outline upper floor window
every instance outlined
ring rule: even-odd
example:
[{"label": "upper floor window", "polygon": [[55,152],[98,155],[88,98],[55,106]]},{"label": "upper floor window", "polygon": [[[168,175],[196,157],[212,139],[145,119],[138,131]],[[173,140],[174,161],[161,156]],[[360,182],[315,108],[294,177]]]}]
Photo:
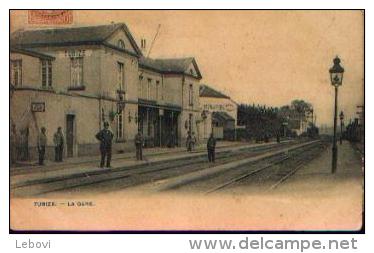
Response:
[{"label": "upper floor window", "polygon": [[161,100],[164,100],[164,82],[162,82],[161,85]]},{"label": "upper floor window", "polygon": [[123,40],[121,39],[119,39],[117,43],[117,46],[122,49],[125,49],[125,44]]},{"label": "upper floor window", "polygon": [[143,76],[141,75],[139,75],[139,81],[138,85],[139,83],[138,88],[138,96],[141,97],[142,97],[142,91],[143,93],[142,88],[142,84]]},{"label": "upper floor window", "polygon": [[11,84],[15,86],[22,86],[22,60],[11,60]]},{"label": "upper floor window", "polygon": [[160,81],[157,80],[156,83],[156,100],[160,99]]},{"label": "upper floor window", "polygon": [[49,60],[42,60],[41,63],[42,82],[42,86],[43,88],[52,87],[52,62]]},{"label": "upper floor window", "polygon": [[192,106],[193,104],[193,86],[191,83],[189,86],[189,105]]},{"label": "upper floor window", "polygon": [[83,86],[83,57],[74,57],[76,58],[71,58],[71,84],[74,88],[75,87]]},{"label": "upper floor window", "polygon": [[120,62],[118,62],[117,65],[118,84],[118,88],[120,91],[124,91],[124,64]]},{"label": "upper floor window", "polygon": [[152,79],[150,78],[148,78],[147,89],[147,99],[151,99],[151,91]]}]

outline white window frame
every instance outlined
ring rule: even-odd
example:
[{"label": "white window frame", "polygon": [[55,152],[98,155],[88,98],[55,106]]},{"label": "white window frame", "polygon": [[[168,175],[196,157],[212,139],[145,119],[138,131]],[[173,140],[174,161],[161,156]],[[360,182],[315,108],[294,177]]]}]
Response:
[{"label": "white window frame", "polygon": [[118,89],[121,91],[125,91],[124,74],[124,63],[122,62],[117,62],[117,81]]},{"label": "white window frame", "polygon": [[147,99],[150,100],[151,100],[151,91],[152,79],[150,78],[146,79],[148,80],[147,83]]},{"label": "white window frame", "polygon": [[143,77],[141,74],[139,77],[138,95],[141,99],[143,96],[143,86],[142,88],[143,82]]},{"label": "white window frame", "polygon": [[83,86],[83,57],[72,57],[70,58],[71,62],[70,68],[71,78],[71,86],[74,87],[79,87]]},{"label": "white window frame", "polygon": [[193,84],[190,84],[189,87],[189,105],[192,106],[193,104]]},{"label": "white window frame", "polygon": [[11,60],[11,84],[14,86],[22,86],[22,59],[18,59],[14,60]]},{"label": "white window frame", "polygon": [[160,95],[160,82],[158,79],[156,82],[156,100],[159,100],[161,96]]},{"label": "white window frame", "polygon": [[164,100],[164,83],[162,79],[161,86],[161,100]]},{"label": "white window frame", "polygon": [[121,39],[120,38],[117,42],[117,47],[122,48],[120,49],[125,49],[125,44],[123,40]]},{"label": "white window frame", "polygon": [[[50,60],[41,60],[41,69],[42,87],[45,88],[51,88],[52,86],[52,61]],[[43,74],[44,72],[45,74],[44,76]],[[45,79],[44,77],[45,76]]]}]

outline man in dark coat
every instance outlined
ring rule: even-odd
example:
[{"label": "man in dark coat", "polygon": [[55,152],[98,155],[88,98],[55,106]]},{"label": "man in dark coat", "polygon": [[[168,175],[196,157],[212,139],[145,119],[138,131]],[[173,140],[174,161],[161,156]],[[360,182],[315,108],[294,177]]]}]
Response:
[{"label": "man in dark coat", "polygon": [[42,126],[41,131],[38,136],[37,143],[39,158],[39,165],[44,165],[45,153],[45,151],[47,143],[46,128]]},{"label": "man in dark coat", "polygon": [[105,159],[106,157],[106,167],[110,167],[111,158],[112,152],[112,146],[113,134],[109,129],[109,124],[108,122],[104,122],[104,129],[97,133],[96,137],[100,142],[101,161],[100,166],[102,168],[104,167]]},{"label": "man in dark coat", "polygon": [[186,141],[187,151],[190,152],[192,151],[192,137],[190,132],[189,130],[187,136]]},{"label": "man in dark coat", "polygon": [[62,128],[60,127],[58,127],[57,131],[54,135],[53,142],[54,140],[55,150],[55,161],[58,162],[62,162],[63,153],[64,141],[64,137],[62,132]]},{"label": "man in dark coat", "polygon": [[207,144],[208,158],[209,162],[215,162],[215,153],[216,141],[214,137],[213,138],[213,134],[212,132],[207,142]]},{"label": "man in dark coat", "polygon": [[13,123],[11,127],[10,138],[10,147],[11,161],[11,165],[15,164],[17,157],[17,148],[18,142],[16,129],[16,125],[14,124]]},{"label": "man in dark coat", "polygon": [[141,160],[143,159],[142,152],[142,148],[144,141],[142,134],[139,130],[138,133],[136,135],[134,140],[136,148],[136,158],[137,160]]}]

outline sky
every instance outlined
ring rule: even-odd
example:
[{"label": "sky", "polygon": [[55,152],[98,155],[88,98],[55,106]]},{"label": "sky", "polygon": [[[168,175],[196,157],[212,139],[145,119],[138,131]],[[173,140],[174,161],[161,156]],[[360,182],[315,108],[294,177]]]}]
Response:
[{"label": "sky", "polygon": [[[280,106],[288,104],[295,99],[302,99],[312,104],[317,118],[317,125],[326,124],[331,126],[333,122],[334,90],[330,83],[328,70],[332,65],[333,58],[338,55],[342,60],[341,64],[345,69],[343,84],[339,89],[338,112],[343,111],[347,120],[357,117],[357,105],[362,105],[364,97],[364,32],[363,28],[364,17],[362,11],[345,11],[73,11],[73,26],[82,26],[125,22],[140,46],[140,38],[146,38],[148,50],[160,24],[159,32],[149,56],[155,58],[186,57],[194,56],[203,76],[201,83],[207,84],[225,93],[238,103],[252,103],[270,106]],[[11,30],[41,28],[34,25],[27,25],[27,11],[11,11]]]}]

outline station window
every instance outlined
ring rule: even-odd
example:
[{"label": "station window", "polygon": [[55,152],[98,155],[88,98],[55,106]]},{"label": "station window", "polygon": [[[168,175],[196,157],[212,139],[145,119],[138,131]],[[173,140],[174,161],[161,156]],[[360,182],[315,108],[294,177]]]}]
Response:
[{"label": "station window", "polygon": [[159,100],[160,98],[160,81],[157,80],[156,83],[156,100]]},{"label": "station window", "polygon": [[161,85],[161,100],[164,100],[164,82],[162,82]]},{"label": "station window", "polygon": [[22,86],[22,60],[11,60],[11,84],[14,86]]},{"label": "station window", "polygon": [[117,45],[119,48],[124,49],[125,49],[125,44],[123,40],[121,38],[119,41],[118,39]]},{"label": "station window", "polygon": [[42,86],[43,88],[52,87],[52,62],[49,60],[42,60],[41,63],[42,81]]},{"label": "station window", "polygon": [[148,78],[147,91],[147,99],[151,99],[151,91],[152,79]]},{"label": "station window", "polygon": [[193,86],[191,83],[189,86],[189,105],[192,106],[193,104]]},{"label": "station window", "polygon": [[124,64],[120,62],[118,62],[117,65],[118,84],[118,88],[120,91],[124,91]]},{"label": "station window", "polygon": [[76,87],[83,86],[83,57],[73,57],[75,58],[71,58],[71,86]]},{"label": "station window", "polygon": [[143,76],[141,75],[139,75],[138,91],[138,96],[141,97],[142,97],[142,84]]}]

